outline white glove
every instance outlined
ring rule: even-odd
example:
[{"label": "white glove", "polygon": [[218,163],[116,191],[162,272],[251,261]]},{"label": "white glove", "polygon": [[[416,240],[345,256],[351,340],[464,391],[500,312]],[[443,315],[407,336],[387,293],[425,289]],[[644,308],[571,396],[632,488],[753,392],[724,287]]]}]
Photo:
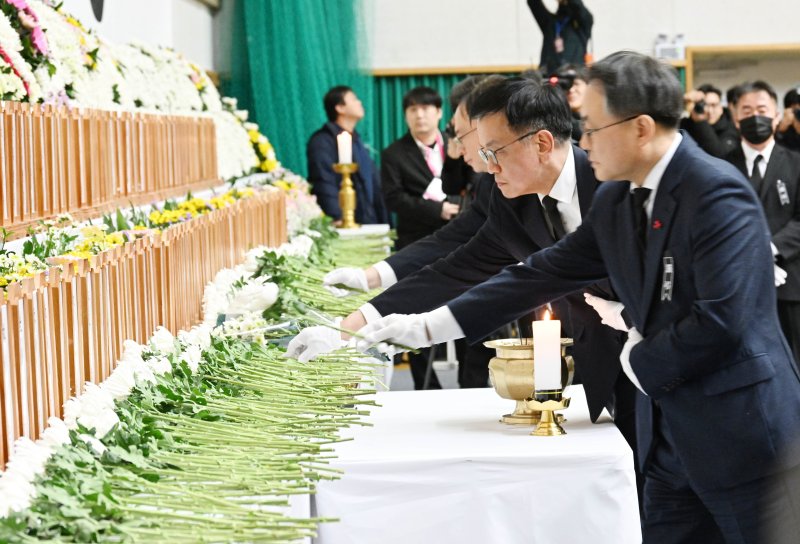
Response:
[{"label": "white glove", "polygon": [[390,314],[363,327],[359,332],[360,338],[356,344],[357,349],[364,351],[376,344],[387,342],[404,345],[413,348],[427,347],[431,345],[426,326],[424,314]]},{"label": "white glove", "polygon": [[593,307],[600,317],[602,323],[617,330],[623,331],[627,331],[628,328],[621,314],[624,309],[624,305],[620,302],[607,300],[584,292],[585,299],[588,304]]},{"label": "white glove", "polygon": [[339,284],[361,291],[365,292],[369,290],[367,277],[365,271],[360,268],[345,267],[336,269],[326,274],[323,279],[323,285],[334,295],[340,297],[346,296],[350,294],[350,290],[334,287]]},{"label": "white glove", "polygon": [[774,275],[775,287],[779,287],[786,283],[788,273],[784,269],[780,267],[776,264],[774,264]]},{"label": "white glove", "polygon": [[299,334],[289,342],[286,352],[286,356],[294,358],[301,362],[307,362],[321,355],[337,349],[345,344],[341,337],[341,333],[335,329],[325,326],[313,326],[302,330]]},{"label": "white glove", "polygon": [[640,332],[634,327],[628,330],[628,339],[624,345],[620,355],[621,366],[625,374],[636,387],[641,391],[646,394],[641,385],[638,379],[634,373],[630,361],[630,354],[635,345],[644,340]]}]

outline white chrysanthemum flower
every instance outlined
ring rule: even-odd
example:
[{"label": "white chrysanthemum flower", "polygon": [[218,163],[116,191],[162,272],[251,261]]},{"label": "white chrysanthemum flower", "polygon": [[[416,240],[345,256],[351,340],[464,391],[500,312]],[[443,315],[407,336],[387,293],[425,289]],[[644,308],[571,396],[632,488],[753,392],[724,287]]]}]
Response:
[{"label": "white chrysanthemum flower", "polygon": [[175,339],[171,332],[166,329],[165,327],[159,326],[150,339],[150,344],[156,352],[166,355],[174,354],[176,352]]},{"label": "white chrysanthemum flower", "polygon": [[169,357],[163,357],[152,358],[147,361],[147,364],[156,376],[160,376],[172,371],[172,366],[168,358]]},{"label": "white chrysanthemum flower", "polygon": [[225,314],[245,314],[253,312],[262,312],[272,306],[277,300],[279,291],[278,287],[275,283],[269,282],[264,278],[258,278],[249,281],[240,289],[233,292],[226,310]]},{"label": "white chrysanthemum flower", "polygon": [[201,348],[197,345],[190,345],[180,356],[180,361],[186,363],[189,367],[193,373],[196,372],[202,359],[202,352]]}]

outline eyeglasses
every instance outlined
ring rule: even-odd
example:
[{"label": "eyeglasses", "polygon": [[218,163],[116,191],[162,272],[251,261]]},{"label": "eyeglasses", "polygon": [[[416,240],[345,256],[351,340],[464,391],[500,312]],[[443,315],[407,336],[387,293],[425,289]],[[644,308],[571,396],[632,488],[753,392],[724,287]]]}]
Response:
[{"label": "eyeglasses", "polygon": [[638,114],[610,124],[605,126],[593,129],[588,129],[584,128],[584,122],[581,123],[581,127],[583,131],[583,137],[591,138],[593,134],[600,131],[638,118],[641,114]]},{"label": "eyeglasses", "polygon": [[486,148],[479,148],[478,153],[482,160],[487,164],[491,161],[494,165],[499,166],[499,163],[496,155],[504,149],[522,140],[539,132],[541,130],[535,130],[527,133],[495,150],[493,150]]},{"label": "eyeglasses", "polygon": [[466,132],[460,136],[456,135],[454,135],[452,139],[456,144],[460,146],[465,147],[463,140],[466,136],[476,131],[477,127]]}]

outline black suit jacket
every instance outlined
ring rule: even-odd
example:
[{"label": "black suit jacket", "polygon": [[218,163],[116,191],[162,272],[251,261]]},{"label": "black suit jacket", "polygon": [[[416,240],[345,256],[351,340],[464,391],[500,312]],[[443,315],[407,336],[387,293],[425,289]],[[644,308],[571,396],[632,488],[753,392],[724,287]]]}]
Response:
[{"label": "black suit jacket", "polygon": [[[496,326],[525,314],[529,309],[608,277],[644,339],[630,351],[631,367],[648,396],[640,395],[636,410],[639,451],[644,471],[653,444],[651,404],[656,400],[673,436],[677,453],[693,486],[699,489],[721,489],[766,476],[800,463],[800,377],[778,322],[768,230],[764,214],[752,188],[734,167],[701,151],[691,139],[684,137],[661,179],[654,202],[644,256],[636,240],[629,182],[606,182],[597,190],[591,210],[579,228],[554,246],[530,256],[524,265],[507,267],[502,273],[447,304],[469,339],[480,339]],[[664,259],[669,257],[674,272],[665,280]],[[671,285],[668,298],[661,296],[666,286]]]},{"label": "black suit jacket", "polygon": [[475,183],[475,193],[470,207],[459,214],[446,225],[432,234],[409,245],[387,258],[386,262],[391,266],[398,280],[406,277],[441,258],[445,257],[462,245],[466,243],[476,234],[486,221],[492,189],[495,185],[494,178],[491,174],[482,174]]},{"label": "black suit jacket", "polygon": [[[392,287],[372,300],[373,306],[383,315],[394,313],[416,313],[432,310],[453,299],[471,288],[491,278],[505,267],[523,261],[530,254],[555,244],[545,221],[543,209],[537,194],[510,199],[504,198],[495,184],[492,190],[488,219],[474,238],[453,253]],[[566,298],[555,310],[575,340],[573,352],[579,374],[585,387],[592,419],[596,420],[603,408],[611,402],[614,385],[620,371],[619,354],[625,337],[622,333],[602,324],[596,312],[585,303],[583,295],[579,293]],[[598,185],[584,151],[573,145],[577,179],[577,188],[582,216],[587,215],[595,190]],[[608,285],[598,285],[592,290],[604,298],[615,298]],[[470,337],[471,342],[478,341],[499,327],[521,316],[515,316],[501,323],[497,323],[478,337]],[[480,309],[474,317],[480,320]],[[528,306],[529,312],[536,306]]]},{"label": "black suit jacket", "polygon": [[[776,144],[768,162],[763,182],[757,192],[765,213],[773,242],[779,251],[777,264],[787,271],[786,283],[777,289],[778,300],[800,301],[800,192],[800,155]],[[726,158],[747,177],[746,163],[742,148],[739,144]],[[781,202],[779,191],[779,181],[785,187],[789,202]]]},{"label": "black suit jacket", "polygon": [[[428,167],[423,155],[410,133],[406,133],[403,137],[394,142],[381,153],[381,182],[384,200],[389,211],[394,212],[397,216],[397,239],[396,248],[400,249],[432,233],[447,223],[441,217],[442,203],[424,199],[423,194],[434,177]],[[446,169],[452,168],[454,161],[445,155],[443,176]]]}]

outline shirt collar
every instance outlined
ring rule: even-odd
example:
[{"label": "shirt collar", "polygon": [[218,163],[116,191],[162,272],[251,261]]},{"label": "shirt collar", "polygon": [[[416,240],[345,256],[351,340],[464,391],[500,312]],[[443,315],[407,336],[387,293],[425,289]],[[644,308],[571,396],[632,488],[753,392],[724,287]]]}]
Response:
[{"label": "shirt collar", "polygon": [[753,148],[743,140],[741,144],[747,164],[753,164],[758,155],[762,156],[765,164],[769,163],[770,157],[775,145],[775,139],[773,137],[764,149],[760,151]]},{"label": "shirt collar", "polygon": [[[336,123],[331,121],[327,121],[326,125],[329,131],[335,135],[345,131],[343,128]],[[354,139],[359,138],[359,133],[354,129],[351,133]]]},{"label": "shirt collar", "polygon": [[[571,144],[568,144],[568,153],[565,162],[559,175],[548,195],[559,202],[569,203],[572,201],[577,185],[576,168],[574,158],[574,153]],[[545,195],[538,194],[541,202]]]},{"label": "shirt collar", "polygon": [[[682,135],[677,131],[672,142],[667,150],[647,175],[641,187],[651,189],[650,200],[652,202],[663,175],[676,152],[682,140]],[[638,187],[631,182],[630,187],[631,192]]]}]

